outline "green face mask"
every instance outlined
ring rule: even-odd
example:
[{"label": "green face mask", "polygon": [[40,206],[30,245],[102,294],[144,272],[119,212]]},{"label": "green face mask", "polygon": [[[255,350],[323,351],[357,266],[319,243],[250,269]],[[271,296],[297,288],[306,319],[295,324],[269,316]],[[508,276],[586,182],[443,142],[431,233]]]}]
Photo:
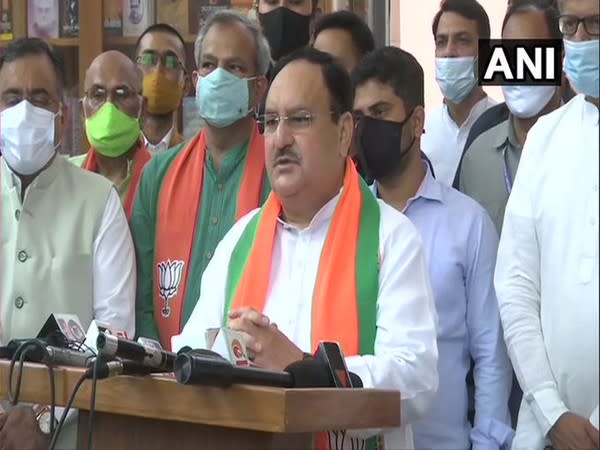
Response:
[{"label": "green face mask", "polygon": [[115,158],[123,155],[129,150],[139,138],[140,132],[139,118],[133,118],[121,111],[112,102],[106,102],[94,115],[85,119],[86,135],[91,145],[103,156]]}]

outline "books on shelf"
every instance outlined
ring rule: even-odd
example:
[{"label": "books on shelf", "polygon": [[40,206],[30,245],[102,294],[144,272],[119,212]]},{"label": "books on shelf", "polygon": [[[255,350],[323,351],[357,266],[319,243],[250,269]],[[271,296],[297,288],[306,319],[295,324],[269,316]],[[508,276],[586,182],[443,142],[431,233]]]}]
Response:
[{"label": "books on shelf", "polygon": [[182,36],[186,36],[189,32],[188,25],[188,0],[156,0],[156,19],[157,23],[164,23],[169,25],[176,29]]},{"label": "books on shelf", "polygon": [[189,33],[195,35],[196,35],[208,17],[215,11],[221,9],[229,9],[231,6],[231,0],[190,0],[188,13],[189,21]]},{"label": "books on shelf", "polygon": [[103,14],[104,23],[103,27],[104,31],[104,34],[114,36],[120,36],[122,33],[122,0],[104,0],[104,10]]},{"label": "books on shelf", "polygon": [[144,30],[155,22],[155,4],[153,0],[124,0],[123,15],[122,21],[123,25],[123,36],[131,36],[138,37]]},{"label": "books on shelf", "polygon": [[79,0],[61,0],[61,8],[60,13],[61,17],[60,26],[60,33],[61,37],[69,38],[78,37],[79,35]]},{"label": "books on shelf", "polygon": [[12,0],[2,0],[0,3],[0,41],[8,41],[12,40],[14,36],[13,31]]},{"label": "books on shelf", "polygon": [[46,39],[59,37],[59,0],[27,0],[27,33],[29,37],[36,37]]}]

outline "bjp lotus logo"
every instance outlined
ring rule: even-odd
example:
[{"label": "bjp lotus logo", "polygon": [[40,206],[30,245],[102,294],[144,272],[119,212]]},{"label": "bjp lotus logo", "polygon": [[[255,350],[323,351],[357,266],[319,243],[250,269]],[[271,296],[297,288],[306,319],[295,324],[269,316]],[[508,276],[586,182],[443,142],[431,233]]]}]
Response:
[{"label": "bjp lotus logo", "polygon": [[171,312],[169,301],[177,296],[178,291],[182,276],[183,270],[185,264],[184,261],[175,261],[167,260],[157,264],[159,295],[164,300],[164,305],[161,311],[162,316],[166,318],[170,316]]}]

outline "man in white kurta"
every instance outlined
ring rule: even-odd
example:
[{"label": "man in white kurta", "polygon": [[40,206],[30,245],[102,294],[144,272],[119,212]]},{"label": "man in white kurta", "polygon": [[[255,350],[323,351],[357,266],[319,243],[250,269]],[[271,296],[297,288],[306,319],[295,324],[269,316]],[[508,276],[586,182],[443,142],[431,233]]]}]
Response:
[{"label": "man in white kurta", "polygon": [[[267,170],[276,196],[282,204],[282,213],[277,220],[274,238],[269,283],[263,311],[253,311],[252,327],[239,322],[240,313],[235,311],[229,316],[229,325],[248,334],[247,344],[256,357],[254,362],[263,367],[283,369],[287,364],[302,357],[302,352],[312,352],[311,323],[314,304],[311,300],[319,272],[321,257],[336,210],[342,204],[348,172],[355,169],[346,162],[352,132],[352,91],[349,77],[343,68],[329,56],[314,49],[307,49],[288,60],[281,61],[266,101],[265,134]],[[361,377],[364,387],[398,390],[402,396],[402,427],[383,432],[386,449],[411,449],[413,445],[410,425],[427,411],[437,388],[436,313],[421,241],[416,230],[407,218],[381,201],[370,198],[380,212],[378,253],[380,262],[376,306],[376,327],[374,353],[346,357],[347,368]],[[186,345],[196,348],[205,346],[204,333],[207,328],[220,327],[226,319],[226,286],[232,253],[246,227],[259,211],[255,210],[241,219],[222,240],[204,274],[200,298],[181,335],[172,338],[174,351]],[[266,330],[269,323],[277,323],[269,335]],[[340,286],[353,280],[338,279]],[[351,439],[346,439],[346,448],[351,448]],[[367,195],[373,196],[364,185]]]},{"label": "man in white kurta", "polygon": [[[0,263],[0,344],[5,345],[13,338],[35,338],[51,313],[75,314],[86,329],[94,318],[107,323],[113,328],[126,331],[131,337],[134,333],[135,259],[132,241],[125,215],[116,192],[111,183],[99,176],[77,168],[55,151],[60,141],[64,115],[63,90],[64,81],[58,60],[51,49],[42,40],[22,39],[9,44],[0,59],[0,197],[1,216]],[[38,427],[31,407],[14,409],[0,415],[0,448],[27,450],[47,449],[49,437],[43,426]],[[76,427],[66,427],[58,442],[58,450],[75,449]]]},{"label": "man in white kurta", "polygon": [[[565,68],[571,84],[580,94],[558,110],[540,118],[528,134],[512,192],[507,205],[496,268],[495,283],[507,346],[523,395],[513,449],[540,450],[550,444],[557,450],[568,448],[599,449],[598,418],[599,390],[599,193],[599,146],[598,37],[585,36],[584,23],[575,24],[576,34],[569,24],[560,24],[566,40],[585,44],[571,52],[567,41]],[[582,18],[595,15],[596,23],[600,7],[597,0],[563,0],[560,14]],[[593,50],[587,53],[588,44]]]}]

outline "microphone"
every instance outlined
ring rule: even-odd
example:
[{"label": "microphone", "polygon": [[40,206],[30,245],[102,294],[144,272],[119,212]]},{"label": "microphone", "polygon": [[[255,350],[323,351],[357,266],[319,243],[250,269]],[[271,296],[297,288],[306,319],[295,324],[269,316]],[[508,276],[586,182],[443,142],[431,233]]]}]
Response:
[{"label": "microphone", "polygon": [[144,345],[140,343],[105,333],[99,333],[97,339],[96,344],[99,354],[108,359],[113,359],[117,357],[123,359],[127,359],[139,362],[150,368],[157,369],[161,371],[168,372],[172,371],[176,355],[175,353],[166,351],[158,348]]},{"label": "microphone", "polygon": [[93,355],[89,352],[83,352],[49,345],[42,339],[19,340],[10,340],[7,348],[9,349],[10,357],[12,357],[21,344],[29,344],[23,347],[23,351],[26,351],[26,361],[33,362],[43,363],[49,365],[60,365],[78,367],[86,367],[90,359]]},{"label": "microphone", "polygon": [[[223,387],[229,387],[234,384],[245,384],[289,388],[324,388],[335,387],[329,369],[320,362],[312,359],[305,359],[292,363],[283,371],[273,371],[250,367],[241,367],[235,366],[224,358],[215,358],[197,355],[190,353],[182,353],[177,356],[174,367],[175,377],[179,383],[184,384],[201,385]],[[357,384],[362,384],[359,379]]]},{"label": "microphone", "polygon": [[115,376],[122,375],[145,375],[158,372],[156,370],[136,361],[122,360],[118,359],[107,361],[101,358],[96,361],[89,362],[87,366],[88,368],[88,377],[93,377],[94,364],[96,364],[96,379],[104,379]]},{"label": "microphone", "polygon": [[[314,358],[318,360],[329,369],[335,387],[344,388],[354,387],[350,373],[346,365],[344,355],[341,346],[336,342],[329,342],[321,341],[315,353]],[[360,382],[362,388],[362,379]]]}]

